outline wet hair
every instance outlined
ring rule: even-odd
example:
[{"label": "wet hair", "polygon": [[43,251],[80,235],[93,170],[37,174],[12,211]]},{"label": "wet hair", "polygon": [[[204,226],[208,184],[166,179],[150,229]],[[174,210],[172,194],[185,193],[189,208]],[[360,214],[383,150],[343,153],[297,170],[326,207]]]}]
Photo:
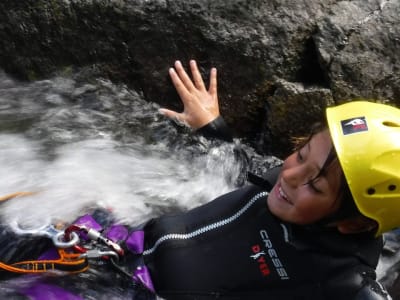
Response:
[{"label": "wet hair", "polygon": [[[340,176],[339,191],[336,200],[334,204],[340,201],[340,204],[338,210],[332,214],[324,218],[317,223],[322,225],[326,225],[335,221],[343,220],[345,219],[362,215],[358,209],[356,205],[353,197],[344,174],[341,168]],[[295,151],[297,151],[310,142],[313,136],[323,131],[328,129],[328,125],[324,122],[318,122],[311,127],[311,131],[307,137],[294,138],[293,140],[295,147]],[[329,168],[336,164],[340,164],[336,151],[333,144],[328,155],[321,169],[317,175],[306,183],[313,182],[328,172]]]}]

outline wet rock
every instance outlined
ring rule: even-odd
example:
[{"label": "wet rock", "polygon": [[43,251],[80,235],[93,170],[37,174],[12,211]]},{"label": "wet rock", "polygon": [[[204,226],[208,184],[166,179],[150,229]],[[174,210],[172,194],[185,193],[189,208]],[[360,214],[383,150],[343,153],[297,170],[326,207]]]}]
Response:
[{"label": "wet rock", "polygon": [[400,104],[400,54],[398,50],[400,46],[400,2],[384,0],[378,1],[363,1],[343,1],[332,7],[331,11],[318,22],[318,31],[314,37],[321,60],[321,65],[325,70],[325,74],[330,78],[329,83],[334,98],[339,102],[344,99],[360,97],[385,101],[389,100],[398,105]]},{"label": "wet rock", "polygon": [[[318,87],[307,87],[301,83],[288,82],[282,79],[276,79],[272,86],[267,86],[264,97],[267,101],[263,125],[263,129],[258,146],[262,152],[274,152],[283,156],[289,154],[293,149],[292,138],[301,137],[307,137],[310,133],[310,128],[314,123],[323,122],[323,118],[326,107],[333,104],[332,94],[329,89]],[[286,149],[280,153],[272,149],[282,149]]]}]

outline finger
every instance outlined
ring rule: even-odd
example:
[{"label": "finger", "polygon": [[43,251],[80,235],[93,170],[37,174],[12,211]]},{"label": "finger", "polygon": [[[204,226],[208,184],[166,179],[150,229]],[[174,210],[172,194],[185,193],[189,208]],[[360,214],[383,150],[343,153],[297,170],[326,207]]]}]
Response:
[{"label": "finger", "polygon": [[212,68],[210,72],[210,78],[209,89],[209,93],[213,96],[217,96],[217,70],[216,68]]},{"label": "finger", "polygon": [[191,60],[190,63],[191,72],[193,77],[194,83],[197,88],[201,90],[206,90],[204,83],[204,82],[198,68],[195,60]]},{"label": "finger", "polygon": [[189,91],[188,90],[176,72],[174,68],[170,68],[169,70],[169,74],[172,81],[181,99],[184,104],[190,99]]},{"label": "finger", "polygon": [[190,91],[191,91],[196,88],[195,87],[191,79],[186,72],[183,67],[180,61],[176,61],[174,66],[175,66],[176,71],[179,76],[180,79],[186,88]]}]

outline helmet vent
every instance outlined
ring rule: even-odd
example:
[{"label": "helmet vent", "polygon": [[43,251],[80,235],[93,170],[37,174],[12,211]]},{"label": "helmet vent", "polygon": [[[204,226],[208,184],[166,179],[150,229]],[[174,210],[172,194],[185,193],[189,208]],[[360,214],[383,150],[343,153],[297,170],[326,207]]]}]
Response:
[{"label": "helmet vent", "polygon": [[390,121],[385,121],[381,123],[384,124],[382,125],[389,127],[400,127],[400,124]]},{"label": "helmet vent", "polygon": [[367,194],[370,195],[376,194],[375,193],[375,189],[373,188],[368,188],[367,190]]},{"label": "helmet vent", "polygon": [[395,189],[397,188],[396,185],[392,184],[388,186],[388,190],[391,191],[397,190]]}]

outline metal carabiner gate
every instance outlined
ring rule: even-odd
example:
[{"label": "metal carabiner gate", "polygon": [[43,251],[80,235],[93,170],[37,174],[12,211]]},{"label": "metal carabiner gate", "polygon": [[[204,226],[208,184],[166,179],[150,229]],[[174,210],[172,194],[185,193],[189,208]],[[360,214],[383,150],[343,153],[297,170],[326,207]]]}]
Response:
[{"label": "metal carabiner gate", "polygon": [[64,230],[59,230],[51,224],[45,225],[39,228],[27,229],[22,228],[16,220],[10,223],[11,229],[16,233],[22,235],[26,235],[41,236],[46,237],[51,239],[55,247],[64,249],[72,247],[78,244],[79,240],[79,235],[75,232],[71,232],[70,239],[67,241],[64,240],[65,234]]}]

